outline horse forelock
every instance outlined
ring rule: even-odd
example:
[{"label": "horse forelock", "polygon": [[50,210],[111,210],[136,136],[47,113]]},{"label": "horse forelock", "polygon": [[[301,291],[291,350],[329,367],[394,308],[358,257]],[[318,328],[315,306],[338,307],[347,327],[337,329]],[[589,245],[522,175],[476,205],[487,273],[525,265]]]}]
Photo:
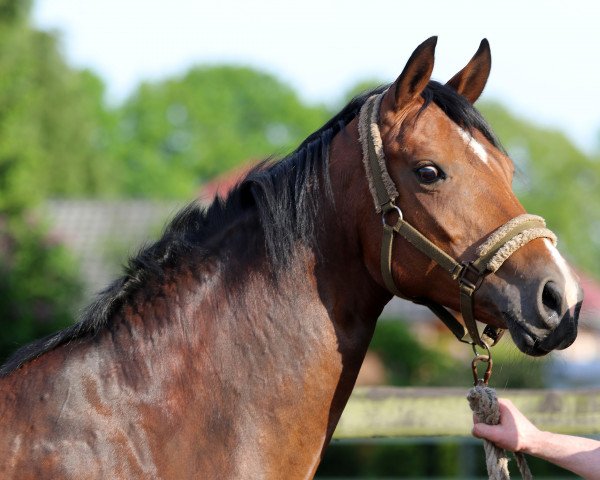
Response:
[{"label": "horse forelock", "polygon": [[452,121],[469,132],[476,130],[480,131],[492,145],[504,153],[506,153],[503,147],[487,122],[478,110],[464,97],[460,95],[452,88],[435,81],[430,81],[428,85],[421,95],[424,100],[420,113],[432,103],[436,104]]}]

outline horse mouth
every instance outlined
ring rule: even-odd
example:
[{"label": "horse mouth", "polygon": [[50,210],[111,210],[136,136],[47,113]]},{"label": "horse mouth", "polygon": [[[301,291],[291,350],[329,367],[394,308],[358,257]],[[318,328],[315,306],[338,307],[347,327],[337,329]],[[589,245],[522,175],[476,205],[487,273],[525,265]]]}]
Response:
[{"label": "horse mouth", "polygon": [[546,355],[554,350],[561,350],[567,348],[575,341],[577,334],[577,324],[581,303],[580,301],[574,308],[572,312],[567,311],[556,328],[544,330],[536,329],[540,332],[535,332],[527,325],[526,320],[521,319],[511,312],[502,312],[502,315],[507,325],[514,343],[520,351],[527,355],[535,357],[540,357]]},{"label": "horse mouth", "polygon": [[515,315],[509,312],[503,312],[503,315],[508,326],[512,339],[519,350],[527,355],[537,357],[543,356],[549,353],[549,351],[544,349],[540,346],[542,340],[527,329],[524,325],[515,318]]}]

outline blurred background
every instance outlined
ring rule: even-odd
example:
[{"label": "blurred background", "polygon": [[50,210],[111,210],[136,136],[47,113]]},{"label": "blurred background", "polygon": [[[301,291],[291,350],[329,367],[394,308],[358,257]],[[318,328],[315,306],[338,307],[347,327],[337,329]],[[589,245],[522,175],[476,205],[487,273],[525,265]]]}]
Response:
[{"label": "blurred background", "polygon": [[[143,242],[152,241],[175,211],[195,197],[208,204],[216,194],[225,195],[252,163],[271,155],[282,156],[325,122],[357,92],[396,79],[413,49],[428,36],[439,34],[435,78],[444,82],[469,61],[484,36],[490,40],[493,58],[492,76],[478,105],[517,165],[514,189],[529,212],[544,216],[559,238],[559,248],[577,269],[586,293],[579,337],[570,349],[535,360],[523,357],[506,338],[496,350],[493,383],[497,388],[600,387],[600,67],[595,50],[600,42],[598,6],[586,1],[530,3],[520,2],[429,2],[427,6],[380,0],[283,3],[267,0],[249,2],[173,0],[167,3],[154,1],[0,0],[0,362],[22,344],[75,322],[78,310],[119,272],[123,263]],[[360,385],[469,386],[469,349],[457,343],[428,312],[396,299],[385,309],[359,380]],[[450,438],[369,442],[333,442],[317,475],[321,478],[469,478],[484,475],[483,454],[477,441]],[[569,478],[568,474],[545,464],[533,464],[536,474],[550,478]]]}]

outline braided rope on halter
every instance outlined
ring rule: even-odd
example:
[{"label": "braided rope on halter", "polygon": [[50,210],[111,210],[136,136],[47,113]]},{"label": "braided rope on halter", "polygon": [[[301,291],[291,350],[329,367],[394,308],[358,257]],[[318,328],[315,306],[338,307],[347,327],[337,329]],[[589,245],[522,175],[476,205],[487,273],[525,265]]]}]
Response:
[{"label": "braided rope on halter", "polygon": [[518,234],[505,243],[486,263],[485,268],[492,273],[496,272],[505,261],[517,250],[534,239],[541,238],[546,238],[550,240],[555,247],[557,244],[557,237],[553,232],[545,227],[545,220],[541,217],[529,214],[523,214],[510,220],[490,235],[487,239],[477,250],[477,256],[482,257],[490,253],[499,240],[514,228],[523,223],[537,220],[544,227],[538,227],[530,228]]},{"label": "braided rope on halter", "polygon": [[[498,425],[500,418],[498,402],[495,390],[487,386],[483,381],[479,381],[469,392],[467,396],[471,409],[480,421],[489,425]],[[505,450],[498,447],[491,442],[484,439],[484,449],[486,457],[486,463],[488,474],[490,480],[506,480],[510,479],[508,467],[508,458]],[[533,478],[525,458],[522,453],[516,453],[514,454],[517,465],[521,475],[524,480],[532,480]]]},{"label": "braided rope on halter", "polygon": [[390,176],[386,165],[386,161],[383,148],[383,142],[379,131],[378,118],[381,104],[384,94],[370,96],[360,111],[358,124],[359,138],[362,148],[362,158],[366,175],[368,180],[369,189],[373,199],[376,213],[382,213],[382,206],[378,201],[379,197],[372,170],[369,165],[370,158],[369,147],[369,139],[371,140],[373,149],[379,165],[379,171],[388,199],[395,200],[399,195],[394,183]]}]

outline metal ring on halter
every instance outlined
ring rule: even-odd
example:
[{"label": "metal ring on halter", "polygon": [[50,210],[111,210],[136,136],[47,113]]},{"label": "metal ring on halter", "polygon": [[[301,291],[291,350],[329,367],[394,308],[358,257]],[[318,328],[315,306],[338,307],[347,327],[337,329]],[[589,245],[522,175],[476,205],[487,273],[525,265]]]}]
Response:
[{"label": "metal ring on halter", "polygon": [[[474,382],[474,386],[477,386],[481,381],[485,385],[487,385],[492,372],[493,361],[490,356],[484,355],[476,355],[472,361],[472,369]],[[477,368],[477,364],[481,362],[487,363],[487,367],[485,371],[484,375],[482,379],[479,378]]]},{"label": "metal ring on halter", "polygon": [[[490,347],[487,343],[482,341],[484,347],[487,353],[485,355],[489,356],[491,359],[491,352]],[[474,355],[476,356],[480,355],[477,351],[477,349],[478,345],[474,343],[471,343],[471,345]]]},{"label": "metal ring on halter", "polygon": [[387,224],[386,219],[386,214],[390,212],[391,210],[395,210],[397,213],[399,218],[398,219],[396,223],[397,224],[402,221],[403,221],[403,214],[400,208],[396,205],[390,202],[389,207],[389,208],[382,212],[382,224],[389,227],[394,228],[394,226]]}]

